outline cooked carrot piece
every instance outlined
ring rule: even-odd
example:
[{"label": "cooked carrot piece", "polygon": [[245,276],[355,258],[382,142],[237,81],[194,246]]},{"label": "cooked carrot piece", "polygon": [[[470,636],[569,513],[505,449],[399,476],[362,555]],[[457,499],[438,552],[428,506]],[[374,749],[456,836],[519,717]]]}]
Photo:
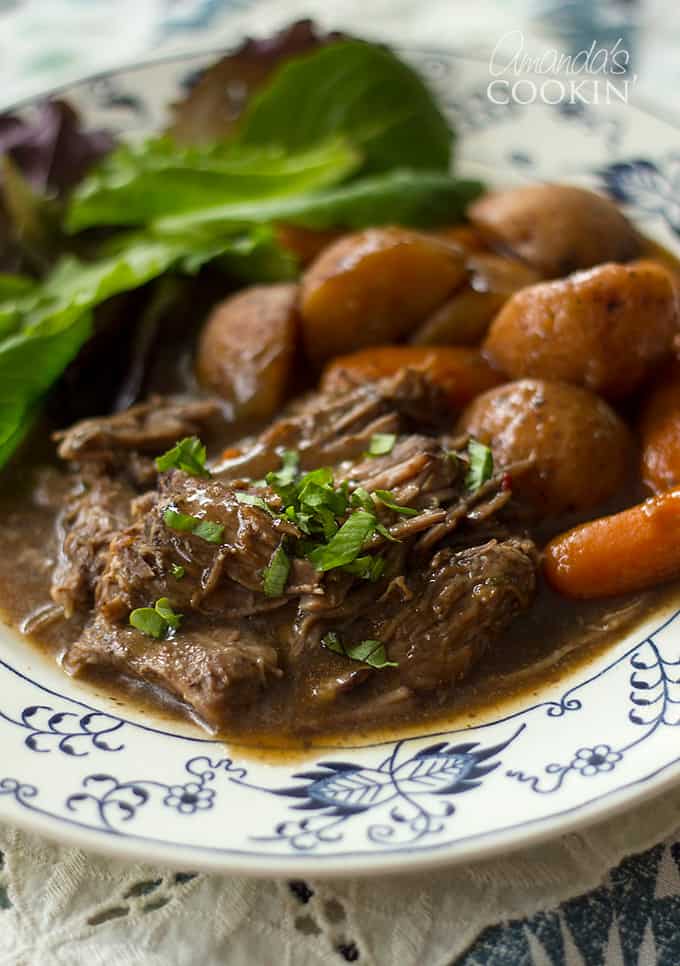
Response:
[{"label": "cooked carrot piece", "polygon": [[343,232],[336,230],[315,230],[287,224],[278,224],[275,229],[276,236],[279,243],[293,253],[299,259],[301,266],[306,266],[328,246],[342,236]]},{"label": "cooked carrot piece", "polygon": [[225,461],[235,459],[240,456],[241,456],[243,451],[239,447],[235,447],[231,446],[233,447],[228,447],[221,453],[220,460]]},{"label": "cooked carrot piece", "polygon": [[432,234],[451,242],[457,245],[466,252],[483,252],[488,251],[488,246],[484,238],[478,229],[466,224],[459,224],[451,226],[445,226],[433,231]]},{"label": "cooked carrot piece", "polygon": [[411,337],[410,342],[417,345],[473,345],[479,343],[486,333],[494,316],[514,293],[524,287],[537,283],[540,279],[539,273],[515,259],[494,254],[473,253],[466,260],[466,268],[469,274],[467,282],[429,316]]},{"label": "cooked carrot piece", "polygon": [[642,479],[653,492],[661,492],[675,486],[680,485],[680,363],[674,363],[665,376],[651,393],[642,411],[640,430],[642,442]]},{"label": "cooked carrot piece", "polygon": [[612,516],[603,517],[581,525],[553,539],[544,550],[544,573],[549,583],[560,593],[572,598],[597,598],[639,591],[680,575],[680,486]]},{"label": "cooked carrot piece", "polygon": [[336,358],[325,368],[320,386],[324,390],[341,390],[391,375],[403,368],[417,369],[424,372],[443,389],[452,407],[459,408],[481,393],[501,383],[504,379],[488,365],[477,350],[468,348],[443,346],[386,346],[370,348]]}]

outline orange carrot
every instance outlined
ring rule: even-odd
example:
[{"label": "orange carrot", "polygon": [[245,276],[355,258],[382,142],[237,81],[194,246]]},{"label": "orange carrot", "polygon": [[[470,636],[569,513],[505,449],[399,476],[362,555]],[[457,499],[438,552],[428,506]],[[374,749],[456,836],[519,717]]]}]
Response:
[{"label": "orange carrot", "polygon": [[559,593],[572,598],[594,598],[639,591],[680,575],[680,487],[676,487],[617,514],[585,523],[553,539],[545,549],[543,566],[546,579]]},{"label": "orange carrot", "polygon": [[322,250],[340,237],[343,233],[337,230],[314,230],[287,224],[278,224],[275,229],[276,238],[280,245],[293,253],[304,267],[308,265]]},{"label": "orange carrot", "polygon": [[240,455],[241,457],[243,451],[237,447],[228,447],[222,452],[220,457],[220,461],[226,461],[238,458]]},{"label": "orange carrot", "polygon": [[481,233],[470,225],[466,224],[459,224],[451,226],[445,226],[435,230],[432,233],[439,237],[455,243],[467,252],[479,252],[488,251],[488,245]]},{"label": "orange carrot", "polygon": [[645,483],[653,492],[660,492],[680,484],[680,364],[675,362],[649,396],[643,410],[640,425],[642,444],[642,476]]},{"label": "orange carrot", "polygon": [[477,350],[464,347],[440,346],[385,346],[369,348],[335,358],[327,366],[322,377],[321,385],[322,389],[339,389],[389,376],[404,368],[416,369],[425,373],[444,390],[447,398],[453,408],[459,408],[481,393],[503,382],[503,378],[488,365]]}]

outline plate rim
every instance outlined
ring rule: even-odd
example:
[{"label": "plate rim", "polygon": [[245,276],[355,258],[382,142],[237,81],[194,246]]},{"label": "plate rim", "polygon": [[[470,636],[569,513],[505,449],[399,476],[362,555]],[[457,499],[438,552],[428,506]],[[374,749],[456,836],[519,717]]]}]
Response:
[{"label": "plate rim", "polygon": [[[590,828],[661,796],[680,783],[680,754],[676,758],[623,785],[540,818],[526,819],[493,830],[466,835],[461,839],[371,853],[350,850],[339,854],[283,853],[279,855],[248,852],[233,848],[180,844],[132,833],[97,829],[66,817],[26,809],[0,817],[3,825],[20,827],[61,845],[75,847],[120,860],[141,861],[168,868],[197,870],[255,878],[284,878],[300,875],[316,879],[377,876],[398,872],[410,874],[432,868],[452,867],[462,862],[509,855],[528,847],[555,839],[585,827]],[[231,44],[152,57],[87,74],[52,86],[1,107],[2,112],[21,111],[77,88],[122,75],[168,64],[188,63],[225,55],[237,48],[239,40]],[[406,55],[437,56],[475,63],[486,62],[486,58],[462,47],[442,48],[433,45],[392,45]],[[669,127],[680,131],[680,115],[662,112],[634,92],[629,105]],[[201,744],[224,746],[218,739],[168,732],[120,715],[122,720],[134,727]],[[55,691],[1,659],[0,664],[39,688],[96,712],[97,706]],[[487,723],[496,724],[527,712],[528,707]],[[466,730],[456,728],[440,732],[447,735]],[[398,738],[372,743],[389,746]],[[433,737],[439,732],[430,732],[413,738]],[[680,615],[679,608],[664,624]],[[608,664],[597,671],[595,677],[609,668]]]}]

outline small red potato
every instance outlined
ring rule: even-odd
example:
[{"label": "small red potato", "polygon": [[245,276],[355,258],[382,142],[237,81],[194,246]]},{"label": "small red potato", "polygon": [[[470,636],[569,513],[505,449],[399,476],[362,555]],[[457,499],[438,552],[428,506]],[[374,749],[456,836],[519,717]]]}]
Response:
[{"label": "small red potato", "polygon": [[549,516],[572,511],[581,511],[600,504],[615,494],[628,475],[633,451],[631,438],[627,427],[607,403],[586,389],[563,383],[525,379],[494,388],[477,397],[463,412],[458,427],[491,447],[495,460],[502,466],[529,459],[534,459],[533,466],[513,480],[513,492],[539,516]]},{"label": "small red potato", "polygon": [[495,318],[483,346],[484,354],[491,364],[513,378],[530,377],[561,380],[585,386],[610,399],[620,399],[637,389],[656,365],[669,355],[678,324],[678,307],[673,277],[666,268],[654,261],[648,260],[622,265],[610,263],[557,281],[547,282],[524,288],[511,297]]},{"label": "small red potato", "polygon": [[265,419],[274,415],[286,397],[289,387],[298,335],[297,298],[298,286],[293,283],[250,287],[228,298],[214,307],[200,335],[195,364],[198,382],[232,404],[234,419]]},{"label": "small red potato", "polygon": [[487,194],[472,204],[468,210],[470,221],[493,245],[512,252],[547,277],[556,277],[609,261],[626,261],[639,255],[640,249],[639,237],[628,220],[610,200],[598,194],[570,185],[544,184],[523,187]]},{"label": "small red potato", "polygon": [[304,345],[309,359],[318,366],[334,356],[368,346],[385,344],[402,340],[466,279],[464,256],[456,246],[434,236],[394,227],[367,230],[347,235],[324,250],[303,276],[300,304]]}]

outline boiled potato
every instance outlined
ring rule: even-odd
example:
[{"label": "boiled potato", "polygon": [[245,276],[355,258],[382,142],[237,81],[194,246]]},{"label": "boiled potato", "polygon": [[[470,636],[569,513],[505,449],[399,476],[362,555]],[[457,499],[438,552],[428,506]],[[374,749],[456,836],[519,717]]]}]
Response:
[{"label": "boiled potato", "polygon": [[468,283],[460,288],[419,327],[410,340],[415,345],[470,345],[477,344],[484,336],[493,317],[512,294],[522,288],[535,283],[541,278],[538,272],[518,260],[488,253],[476,253],[468,257],[466,264],[469,275]]},{"label": "boiled potato", "polygon": [[333,359],[325,369],[321,381],[321,389],[328,391],[342,391],[364,383],[389,376],[404,368],[416,369],[425,373],[443,390],[452,408],[460,408],[480,393],[499,384],[501,378],[483,359],[477,350],[457,347],[445,347],[386,346],[373,347]]},{"label": "boiled potato", "polygon": [[304,344],[309,360],[319,365],[336,355],[371,345],[379,345],[403,339],[466,278],[463,256],[457,247],[433,236],[394,227],[367,230],[345,236],[325,250],[306,272],[302,281],[300,303]]},{"label": "boiled potato", "polygon": [[212,311],[200,335],[196,359],[196,375],[201,384],[231,403],[235,419],[270,418],[281,405],[288,391],[298,336],[297,298],[298,286],[294,284],[253,285],[218,304]]},{"label": "boiled potato", "polygon": [[491,363],[513,378],[528,376],[549,379],[558,379],[583,385],[611,399],[624,397],[638,387],[656,364],[669,353],[678,322],[678,309],[672,276],[663,266],[651,261],[639,261],[627,265],[607,264],[562,280],[538,284],[521,290],[506,303],[494,320],[483,346],[484,353]]},{"label": "boiled potato", "polygon": [[608,261],[627,261],[639,253],[639,239],[631,224],[611,201],[590,191],[567,185],[545,184],[518,188],[486,195],[471,205],[467,212],[471,222],[493,243],[511,251],[547,277],[561,276]]},{"label": "boiled potato", "polygon": [[506,465],[531,458],[535,461],[530,469],[520,473],[513,482],[513,493],[537,516],[546,517],[566,512],[585,510],[610,498],[625,480],[631,463],[632,442],[625,424],[607,403],[588,390],[564,383],[525,379],[493,388],[476,399],[464,410],[458,428],[490,446],[498,464]]},{"label": "boiled potato", "polygon": [[652,490],[658,493],[680,485],[680,363],[675,361],[663,375],[643,405],[640,423],[640,432],[642,444],[642,477],[645,484]]}]

